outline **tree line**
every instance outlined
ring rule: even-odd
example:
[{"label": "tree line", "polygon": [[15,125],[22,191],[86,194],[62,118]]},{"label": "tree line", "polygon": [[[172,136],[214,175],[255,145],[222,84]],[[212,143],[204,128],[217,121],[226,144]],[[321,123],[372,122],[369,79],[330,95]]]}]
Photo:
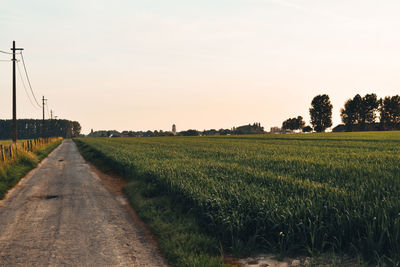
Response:
[{"label": "tree line", "polygon": [[203,136],[224,135],[235,135],[256,134],[260,134],[264,133],[264,127],[262,127],[260,123],[252,123],[254,124],[242,125],[244,126],[233,127],[230,129],[222,129],[222,128],[218,130],[214,129],[199,131],[191,129],[186,131],[182,131],[177,134],[177,135],[184,136]]},{"label": "tree line", "polygon": [[[176,133],[177,136],[203,136],[224,135],[228,135],[235,134],[239,135],[244,134],[260,134],[264,133],[264,129],[259,122],[251,124],[230,128],[232,129],[224,129],[222,128],[218,130],[214,129],[200,131],[193,129],[186,130],[182,131]],[[153,137],[170,136],[174,136],[173,132],[160,130],[150,131],[125,131],[119,132],[115,130],[107,130],[93,131],[93,128],[90,133],[86,136],[91,137]]]},{"label": "tree line", "polygon": [[[341,118],[344,125],[344,130],[347,131],[385,130],[396,130],[400,129],[400,96],[396,95],[378,99],[377,95],[373,93],[362,97],[358,94],[345,102],[344,106],[340,111]],[[301,116],[294,118],[289,118],[282,123],[282,129],[287,130],[303,130],[303,132],[314,131],[319,132],[323,132],[328,128],[332,126],[332,108],[333,108],[328,95],[325,94],[314,97],[311,103],[311,108],[309,109],[312,127],[310,126],[305,126],[305,122]],[[376,121],[379,116],[379,122]]]},{"label": "tree line", "polygon": [[[34,139],[44,137],[61,137],[66,138],[77,137],[80,135],[81,129],[80,123],[76,121],[64,120],[45,120],[43,132],[43,120],[29,119],[21,119],[17,121],[17,135],[18,139]],[[6,140],[12,138],[12,134],[13,120],[0,120],[0,139]]]},{"label": "tree line", "polygon": [[[351,99],[348,99],[345,103],[344,108],[341,109],[341,117],[347,131],[360,130],[366,130],[370,129],[375,130],[387,130],[400,129],[400,96],[397,95],[393,96],[388,96],[384,98],[378,99],[376,94],[368,94],[362,97],[358,94]],[[379,115],[379,123],[375,122]]]}]

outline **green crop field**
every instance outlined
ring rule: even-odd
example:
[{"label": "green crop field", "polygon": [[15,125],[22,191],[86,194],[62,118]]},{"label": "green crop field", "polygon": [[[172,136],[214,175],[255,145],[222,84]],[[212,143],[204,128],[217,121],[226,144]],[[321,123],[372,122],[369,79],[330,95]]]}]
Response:
[{"label": "green crop field", "polygon": [[89,147],[126,177],[143,179],[193,211],[197,220],[211,236],[216,237],[226,250],[269,250],[285,253],[292,252],[310,254],[325,251],[345,252],[354,255],[361,255],[364,259],[373,261],[384,258],[393,263],[399,261],[400,243],[400,132],[367,132],[361,133],[339,133],[237,136],[201,137],[121,138],[80,138],[78,142]]}]

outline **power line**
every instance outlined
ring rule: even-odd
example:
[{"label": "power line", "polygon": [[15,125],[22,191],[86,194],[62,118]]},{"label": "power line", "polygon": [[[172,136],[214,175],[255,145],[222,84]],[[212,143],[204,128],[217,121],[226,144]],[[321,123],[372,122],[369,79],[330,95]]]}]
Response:
[{"label": "power line", "polygon": [[42,107],[38,102],[36,98],[33,90],[31,84],[28,74],[25,63],[24,58],[22,52],[20,53],[21,55],[21,60],[22,58],[23,65],[27,79],[29,87],[31,91],[33,97],[35,101],[38,106],[38,107]]},{"label": "power line", "polygon": [[0,53],[9,54],[9,55],[13,55],[13,53],[0,50]]},{"label": "power line", "polygon": [[24,90],[29,100],[29,101],[32,105],[33,106],[38,109],[40,109],[36,106],[38,105],[35,105],[30,96],[27,89],[24,81],[23,78],[20,68],[19,63],[19,61],[17,61],[17,67],[21,82],[24,88]]},{"label": "power line", "polygon": [[33,102],[28,92],[24,81],[22,76],[18,62],[17,63],[17,67],[20,79],[23,86],[26,94],[31,104],[36,108],[38,108]]}]

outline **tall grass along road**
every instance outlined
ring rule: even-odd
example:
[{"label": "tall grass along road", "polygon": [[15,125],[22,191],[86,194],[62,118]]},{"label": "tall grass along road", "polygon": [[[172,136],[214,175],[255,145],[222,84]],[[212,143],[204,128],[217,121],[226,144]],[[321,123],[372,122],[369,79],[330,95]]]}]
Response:
[{"label": "tall grass along road", "polygon": [[163,266],[163,262],[155,247],[147,240],[145,235],[134,223],[128,213],[114,196],[105,188],[96,174],[92,172],[79,154],[75,145],[72,141],[68,140],[62,143],[45,161],[17,186],[11,194],[5,199],[0,207],[0,266],[22,265],[27,266],[58,266],[62,265],[75,266]]}]

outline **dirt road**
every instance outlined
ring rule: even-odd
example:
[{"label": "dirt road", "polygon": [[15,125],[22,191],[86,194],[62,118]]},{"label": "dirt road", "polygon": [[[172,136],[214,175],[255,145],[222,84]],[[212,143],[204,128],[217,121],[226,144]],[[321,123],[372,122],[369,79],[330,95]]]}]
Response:
[{"label": "dirt road", "polygon": [[127,210],[123,208],[121,200],[110,193],[103,185],[98,177],[89,167],[81,157],[74,143],[67,139],[35,170],[15,188],[1,204],[0,209],[0,266],[58,266],[62,265],[75,266],[165,266],[164,262],[157,250],[131,218]]}]

